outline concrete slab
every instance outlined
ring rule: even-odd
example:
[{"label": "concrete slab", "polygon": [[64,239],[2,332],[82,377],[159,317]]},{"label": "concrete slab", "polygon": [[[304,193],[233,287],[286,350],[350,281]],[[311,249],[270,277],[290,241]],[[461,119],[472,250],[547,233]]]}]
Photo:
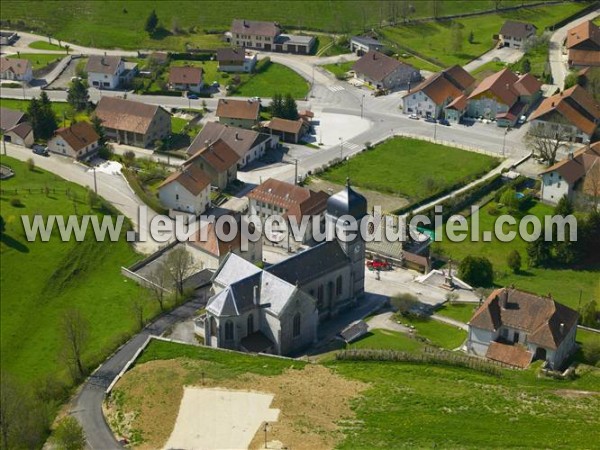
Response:
[{"label": "concrete slab", "polygon": [[280,410],[269,408],[275,395],[255,392],[236,391],[214,388],[185,387],[183,396],[174,429],[164,449],[202,449],[206,450],[229,449],[247,449],[254,436],[263,422],[272,422],[278,420]]}]

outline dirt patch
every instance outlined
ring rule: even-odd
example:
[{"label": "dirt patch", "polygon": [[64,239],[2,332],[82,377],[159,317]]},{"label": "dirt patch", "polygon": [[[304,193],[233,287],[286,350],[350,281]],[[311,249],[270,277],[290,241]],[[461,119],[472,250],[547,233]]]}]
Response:
[{"label": "dirt patch", "polygon": [[565,398],[574,399],[578,399],[584,397],[596,396],[600,396],[600,392],[588,391],[581,390],[563,389],[553,391],[553,393],[561,397]]},{"label": "dirt patch", "polygon": [[[344,437],[338,423],[347,420],[352,420],[354,415],[349,403],[368,385],[338,376],[328,368],[318,365],[308,365],[302,370],[289,370],[278,376],[263,376],[248,374],[226,379],[204,378],[204,386],[237,389],[274,394],[274,399],[270,407],[281,410],[278,422],[269,423],[268,441],[280,441],[284,447],[299,449],[319,449],[332,448]],[[165,444],[174,427],[185,386],[201,385],[202,367],[210,363],[203,361],[178,359],[165,361],[153,361],[134,368],[123,377],[116,386],[110,401],[105,409],[109,423],[115,432],[120,431],[129,438],[134,437],[135,448],[148,449],[161,447]],[[250,445],[251,449],[264,448],[264,435],[260,427]],[[124,426],[119,427],[119,418]]]},{"label": "dirt patch", "polygon": [[[379,192],[353,186],[353,189],[363,195],[367,200],[369,209],[375,206],[381,206],[383,212],[390,212],[404,207],[409,204],[409,201],[405,198],[388,194],[384,194]],[[322,191],[335,194],[344,188],[341,185],[317,178],[312,178],[308,187],[313,190]]]}]

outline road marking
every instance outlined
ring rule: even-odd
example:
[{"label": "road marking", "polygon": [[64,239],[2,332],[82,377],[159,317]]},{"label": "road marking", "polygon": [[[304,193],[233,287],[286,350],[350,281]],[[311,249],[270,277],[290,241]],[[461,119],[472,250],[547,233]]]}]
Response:
[{"label": "road marking", "polygon": [[328,89],[333,92],[336,92],[341,91],[346,89],[343,86],[339,85],[331,85],[333,86],[328,86]]},{"label": "road marking", "polygon": [[343,144],[343,148],[345,149],[356,150],[360,148],[361,146],[358,144],[351,142],[344,142]]}]

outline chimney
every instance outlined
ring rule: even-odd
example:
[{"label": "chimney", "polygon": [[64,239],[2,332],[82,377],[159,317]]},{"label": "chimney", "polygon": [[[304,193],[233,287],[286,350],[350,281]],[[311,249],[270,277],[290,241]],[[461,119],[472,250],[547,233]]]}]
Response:
[{"label": "chimney", "polygon": [[237,131],[235,134],[235,140],[238,141],[239,139],[239,134]]},{"label": "chimney", "polygon": [[554,107],[555,107],[555,102],[552,102],[551,106]]},{"label": "chimney", "polygon": [[570,148],[569,146],[568,154],[568,158],[569,160],[573,160],[574,156],[572,145]]},{"label": "chimney", "polygon": [[256,284],[253,288],[253,302],[255,306],[258,306],[258,295],[257,290],[258,292],[258,287]]},{"label": "chimney", "polygon": [[507,289],[504,289],[502,293],[500,294],[499,299],[500,308],[505,309],[507,308],[508,300],[508,295],[509,293]]}]

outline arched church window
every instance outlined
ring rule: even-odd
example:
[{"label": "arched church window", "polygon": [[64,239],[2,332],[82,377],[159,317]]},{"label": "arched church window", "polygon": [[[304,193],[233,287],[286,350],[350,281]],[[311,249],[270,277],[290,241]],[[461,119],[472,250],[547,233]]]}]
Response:
[{"label": "arched church window", "polygon": [[342,275],[339,275],[336,280],[336,295],[339,296],[342,294],[343,288],[343,282]]},{"label": "arched church window", "polygon": [[300,335],[301,325],[301,318],[300,313],[296,313],[294,316],[293,321],[293,337],[296,337]]},{"label": "arched church window", "polygon": [[228,320],[225,324],[225,340],[233,340],[234,338],[234,325],[232,321]]},{"label": "arched church window", "polygon": [[247,323],[247,334],[249,335],[253,333],[254,331],[254,321],[253,314],[251,314],[248,316]]}]

